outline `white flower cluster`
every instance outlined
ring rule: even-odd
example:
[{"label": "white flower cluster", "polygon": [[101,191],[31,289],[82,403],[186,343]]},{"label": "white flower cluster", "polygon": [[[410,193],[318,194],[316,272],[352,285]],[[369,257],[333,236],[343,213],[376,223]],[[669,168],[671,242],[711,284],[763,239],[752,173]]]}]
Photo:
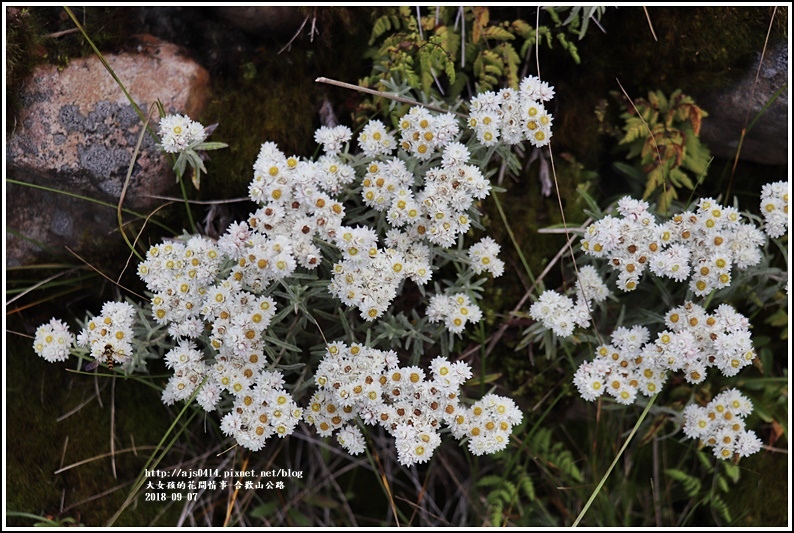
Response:
[{"label": "white flower cluster", "polygon": [[732,264],[741,269],[757,264],[761,258],[760,247],[764,241],[764,234],[752,225],[741,223],[739,213],[733,208],[720,206],[711,198],[701,199],[696,210],[675,215],[665,223],[657,224],[646,202],[624,197],[618,202],[618,211],[622,218],[616,218],[608,215],[586,228],[581,248],[589,255],[600,258],[607,258],[614,269],[619,270],[618,285],[624,291],[634,291],[646,267],[657,276],[668,277],[676,281],[684,281],[691,276],[690,287],[697,296],[705,296],[714,290],[730,285]]},{"label": "white flower cluster", "polygon": [[475,323],[479,322],[482,317],[482,313],[480,309],[476,304],[472,303],[469,297],[464,294],[452,294],[448,295],[440,294],[436,294],[431,297],[426,313],[430,322],[444,322],[446,328],[453,333],[461,333],[468,322]]},{"label": "white flower cluster", "polygon": [[221,429],[226,435],[233,436],[239,444],[253,451],[257,451],[264,447],[267,439],[274,435],[283,438],[293,433],[297,424],[303,417],[303,411],[284,388],[283,375],[277,371],[263,371],[258,374],[254,382],[240,394],[236,394],[232,409],[221,419]]},{"label": "white flower cluster", "polygon": [[744,419],[752,410],[752,402],[735,389],[729,389],[716,396],[704,408],[694,404],[689,405],[683,412],[684,422],[683,431],[688,438],[698,438],[703,445],[713,447],[713,452],[716,457],[723,460],[730,459],[736,454],[740,457],[746,457],[755,453],[761,449],[762,443],[753,431],[745,429]]},{"label": "white flower cluster", "polygon": [[[248,221],[231,228],[219,246],[232,257],[244,259],[244,251],[252,247],[266,252],[275,242],[283,254],[279,260],[271,261],[267,253],[254,255],[253,260],[270,273],[262,282],[291,274],[297,264],[312,269],[319,264],[322,254],[314,243],[315,237],[333,244],[342,252],[342,261],[334,265],[330,291],[347,305],[357,307],[365,320],[373,320],[381,316],[391,303],[401,282],[408,278],[421,285],[431,279],[431,254],[428,244],[452,246],[459,235],[468,230],[470,223],[467,212],[474,200],[486,197],[491,187],[477,168],[466,164],[470,153],[457,142],[446,147],[441,166],[427,171],[422,189],[415,193],[413,186],[415,178],[402,160],[395,157],[370,162],[362,182],[362,194],[365,205],[386,213],[392,229],[386,233],[385,248],[379,247],[377,232],[367,227],[350,227],[342,225],[344,207],[332,197],[355,180],[355,170],[332,153],[324,155],[317,162],[301,161],[295,157],[286,157],[271,143],[264,143],[254,167],[255,175],[249,190],[251,198],[263,205]],[[337,127],[317,134],[327,150],[336,150],[348,136]],[[396,143],[380,143],[377,153],[384,156],[396,149]],[[365,135],[385,138],[385,129],[374,126]],[[373,151],[374,147],[365,148],[368,142],[359,138],[362,149]],[[444,128],[434,128],[436,135]]]},{"label": "white flower cluster", "polygon": [[348,127],[341,125],[332,127],[322,126],[315,131],[314,139],[317,143],[322,145],[325,153],[331,155],[338,155],[345,145],[352,137],[352,132]]},{"label": "white flower cluster", "polygon": [[593,401],[607,391],[619,403],[627,405],[634,403],[638,391],[649,397],[658,393],[667,379],[668,372],[683,372],[687,381],[693,384],[701,383],[706,377],[707,368],[716,367],[724,376],[734,376],[746,365],[751,364],[756,355],[750,338],[749,321],[727,304],[722,304],[710,316],[701,306],[689,302],[668,312],[664,320],[669,329],[660,332],[654,342],[649,343],[650,333],[644,326],[635,326],[629,329],[621,327],[614,331],[611,345],[598,346],[594,360],[583,363],[575,372],[574,383],[584,399]]},{"label": "white flower cluster", "polygon": [[577,369],[573,381],[583,398],[589,401],[593,401],[605,392],[614,397],[617,403],[629,405],[635,401],[638,390],[648,397],[660,391],[667,378],[667,371],[655,365],[655,360],[642,356],[643,346],[649,338],[649,331],[641,325],[630,328],[619,327],[614,331],[611,344],[599,346],[596,350],[596,357],[593,361],[585,362]]},{"label": "white flower cluster", "polygon": [[[291,433],[301,416],[293,399],[284,393],[281,375],[268,371],[263,334],[277,311],[273,298],[260,294],[272,280],[288,275],[296,267],[291,253],[294,243],[283,237],[268,239],[245,224],[232,224],[217,244],[200,236],[191,237],[186,243],[175,241],[150,247],[144,262],[139,265],[138,273],[153,293],[152,306],[155,321],[169,325],[169,334],[180,342],[166,354],[166,365],[175,370],[163,392],[162,401],[167,404],[188,399],[201,386],[195,400],[208,412],[216,409],[225,391],[233,396],[235,406],[221,423],[225,434],[235,436],[239,444],[253,450],[261,449],[268,437],[274,434],[281,436]],[[205,330],[205,323],[210,327],[209,343],[214,351],[214,360],[210,363],[190,339],[198,338]],[[222,263],[234,258],[235,263],[228,277],[219,279]]]},{"label": "white flower cluster", "polygon": [[[178,345],[165,354],[165,360],[166,366],[174,371],[174,375],[170,378],[162,394],[162,402],[169,405],[177,401],[183,401],[189,399],[212,371],[211,367],[203,361],[203,354],[191,340],[181,340]],[[198,403],[208,411],[212,411],[220,398],[220,389],[211,382],[203,387],[196,399]]]},{"label": "white flower cluster", "polygon": [[132,328],[135,316],[135,308],[127,302],[105,302],[100,315],[90,320],[76,338],[77,345],[88,348],[92,356],[101,362],[106,362],[106,358],[111,354],[114,362],[119,364],[127,362],[133,353],[132,341],[133,337],[133,332]]},{"label": "white flower cluster", "polygon": [[[218,242],[199,236],[166,241],[151,247],[137,271],[150,292],[154,321],[167,327],[177,346],[165,354],[166,364],[173,372],[161,397],[166,404],[193,398],[207,411],[217,410],[226,394],[231,396],[232,409],[223,418],[221,429],[248,449],[259,450],[270,435],[289,435],[304,414],[285,390],[282,374],[271,371],[266,355],[265,333],[276,313],[276,302],[264,293],[273,282],[293,275],[298,268],[315,269],[323,262],[322,243],[337,247],[342,259],[333,265],[329,291],[347,305],[358,308],[364,320],[374,320],[384,313],[407,278],[422,286],[432,278],[433,246],[451,248],[470,227],[470,210],[490,193],[490,185],[478,167],[469,164],[470,151],[457,140],[461,129],[454,114],[435,116],[417,106],[400,121],[399,140],[379,120],[369,122],[357,139],[368,165],[359,175],[364,205],[383,213],[389,226],[383,236],[370,227],[344,225],[345,208],[337,197],[353,188],[357,170],[345,162],[352,131],[344,126],[318,128],[314,136],[325,152],[315,162],[282,153],[274,143],[264,142],[254,164],[249,196],[259,207],[245,220],[231,224]],[[441,418],[419,418],[418,411],[446,416],[460,411],[459,429],[482,423],[469,434],[477,454],[505,447],[509,430],[521,418],[511,401],[491,398],[471,415],[457,403],[457,388],[471,374],[466,364],[435,360],[435,379],[425,382],[423,372],[407,368],[406,397],[396,398],[394,382],[389,390],[377,390],[400,423],[392,427],[405,465],[426,459],[440,442],[435,428]],[[123,362],[131,353],[133,307],[109,302],[77,339],[95,358]],[[160,121],[160,136],[164,151],[185,155],[205,141],[209,131],[184,115],[169,115]],[[436,296],[430,306],[431,317],[456,333],[483,315],[466,295]],[[472,271],[500,276],[505,264],[496,257],[500,247],[488,237],[468,250]],[[37,352],[53,360],[62,360],[69,352],[57,347],[72,341],[59,322],[43,326],[35,344]],[[352,426],[338,434],[338,439],[352,454],[363,450],[363,436]],[[406,162],[410,157],[439,163],[424,166],[421,174],[409,171]],[[411,415],[399,414],[409,394],[413,399],[410,408]],[[387,380],[384,367],[377,372],[378,388]],[[353,417],[357,412],[346,404],[340,411]],[[396,356],[389,358],[388,369],[398,370]],[[539,84],[537,90],[550,97],[549,87]],[[506,104],[503,113],[513,113],[512,104]],[[535,90],[527,82],[522,94]],[[527,117],[535,113],[524,105]],[[480,418],[492,412],[494,419]]]},{"label": "white flower cluster", "polygon": [[75,340],[74,336],[70,331],[68,325],[58,319],[52,318],[49,322],[38,327],[36,331],[33,345],[35,353],[49,362],[57,362],[66,360],[70,353],[70,349]]},{"label": "white flower cluster", "polygon": [[509,88],[502,89],[497,93],[490,91],[480,94],[471,100],[469,125],[476,133],[478,140],[485,146],[495,145],[500,139],[507,144],[517,144],[526,139],[535,147],[541,147],[548,144],[552,135],[551,129],[553,117],[546,110],[542,102],[550,101],[554,95],[554,88],[534,76],[529,76],[521,82],[519,92]]},{"label": "white flower cluster", "polygon": [[363,153],[368,157],[374,158],[380,155],[386,155],[392,153],[396,143],[394,135],[388,132],[384,124],[379,120],[370,120],[364,127],[358,138],[358,141]]},{"label": "white flower cluster", "polygon": [[471,246],[468,251],[469,262],[472,269],[476,274],[480,274],[486,271],[490,272],[493,277],[500,277],[504,272],[504,262],[496,256],[500,251],[501,247],[494,239],[486,236],[477,243]]},{"label": "white flower cluster", "polygon": [[542,323],[544,327],[550,329],[559,337],[572,336],[575,326],[588,327],[590,323],[590,312],[592,302],[600,303],[608,297],[609,291],[593,266],[587,265],[579,268],[575,289],[577,299],[575,303],[572,298],[563,295],[551,290],[544,291],[535,303],[530,307],[529,314],[533,319]]},{"label": "white flower cluster", "polygon": [[788,215],[789,182],[785,181],[766,184],[762,187],[760,199],[761,212],[765,220],[764,230],[770,237],[775,238],[785,235],[788,231],[788,226],[789,222]]},{"label": "white flower cluster", "polygon": [[111,359],[114,365],[128,362],[133,354],[132,338],[135,309],[131,304],[124,302],[105,302],[100,315],[89,320],[76,338],[70,331],[67,324],[54,318],[37,328],[33,345],[35,353],[50,362],[65,361],[68,357],[73,344],[88,349],[91,356],[99,363],[109,363]]},{"label": "white flower cluster", "polygon": [[702,307],[691,302],[670,310],[665,317],[665,324],[670,329],[659,333],[654,344],[646,347],[645,354],[670,371],[683,371],[688,382],[695,384],[704,381],[707,367],[715,367],[725,376],[734,376],[744,367],[752,363],[756,356],[751,340],[749,320],[727,304],[721,304],[710,316]]},{"label": "white flower cluster", "polygon": [[450,113],[434,116],[426,109],[422,107],[412,107],[406,115],[402,117],[399,124],[400,132],[400,146],[412,156],[420,160],[427,160],[431,158],[436,150],[445,147],[456,138],[459,132],[459,124],[454,115]]},{"label": "white flower cluster", "polygon": [[168,115],[162,118],[159,123],[159,134],[163,150],[168,153],[175,153],[182,152],[203,142],[208,137],[205,128],[198,122],[191,120],[188,116],[176,114],[177,115]]},{"label": "white flower cluster", "polygon": [[441,442],[441,423],[448,425],[456,438],[469,437],[469,449],[476,454],[492,453],[506,448],[512,427],[521,422],[522,414],[510,399],[490,394],[470,407],[462,405],[459,398],[460,386],[472,376],[469,366],[463,362],[452,363],[442,357],[434,358],[430,368],[432,377],[428,378],[422,369],[414,366],[400,367],[395,353],[381,351],[355,343],[349,346],[339,341],[329,344],[315,375],[315,381],[319,388],[312,397],[304,415],[305,421],[314,426],[321,436],[329,436],[338,431],[337,440],[351,454],[361,453],[364,446],[363,436],[353,423],[357,415],[364,424],[381,426],[394,437],[400,463],[407,466],[428,461]]}]

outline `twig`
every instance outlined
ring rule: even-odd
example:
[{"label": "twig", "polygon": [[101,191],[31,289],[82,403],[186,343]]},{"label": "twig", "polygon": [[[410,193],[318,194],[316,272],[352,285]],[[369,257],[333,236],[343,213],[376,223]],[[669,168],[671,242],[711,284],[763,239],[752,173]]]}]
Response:
[{"label": "twig", "polygon": [[429,104],[425,104],[390,93],[383,92],[323,77],[319,77],[314,81],[318,83],[324,83],[377,96],[412,105],[421,106],[431,110],[443,113],[452,113],[463,118],[468,118],[468,116],[462,113],[446,110]]},{"label": "twig", "polygon": [[[226,204],[250,201],[250,198],[246,197],[208,201],[192,200],[188,200],[188,203],[198,205],[207,205]],[[141,195],[142,197],[178,202],[182,202],[185,201],[181,198],[172,197],[156,195]]]},{"label": "twig", "polygon": [[7,306],[38,288],[43,285],[68,273],[75,271],[77,269],[69,269],[71,270],[64,271],[54,275],[26,289],[22,292],[11,299],[7,300],[6,305]]},{"label": "twig", "polygon": [[112,471],[114,479],[117,479],[117,475],[115,459],[115,393],[115,385],[116,381],[114,376],[111,381],[110,418],[110,450]]},{"label": "twig", "polygon": [[134,246],[137,246],[138,242],[142,235],[150,219],[160,210],[170,205],[170,202],[162,205],[157,208],[148,215],[145,219],[132,244],[132,251],[128,256],[124,266],[118,276],[117,283],[121,283],[120,282],[123,276],[129,266],[132,259],[132,256],[136,254]]},{"label": "twig", "polygon": [[[231,499],[228,505],[225,519],[223,523],[223,527],[227,527],[231,517],[231,513],[234,507],[235,501],[236,503],[238,493],[240,489],[239,486],[234,488],[234,491],[231,497]],[[241,467],[241,470],[246,470],[250,456],[248,453],[246,456]]]},{"label": "twig", "polygon": [[647,8],[647,7],[643,6],[643,9],[645,13],[648,24],[654,40],[658,42],[658,39],[653,27]]},{"label": "twig", "polygon": [[67,512],[74,508],[78,507],[87,503],[98,499],[108,495],[130,484],[132,482],[125,482],[93,496],[87,498],[74,503],[62,510],[63,513]]},{"label": "twig", "polygon": [[[71,416],[90,403],[94,401],[94,396],[91,397],[67,413],[65,413],[58,417],[55,421],[58,422],[65,420]],[[97,390],[96,395],[98,398],[99,394],[99,390]],[[101,400],[99,401],[100,407],[102,406]]]},{"label": "twig", "polygon": [[302,32],[306,24],[311,17],[307,15],[304,19],[301,25],[297,31],[294,35],[286,45],[280,49],[278,53],[279,55],[286,50],[290,50],[292,44]]},{"label": "twig", "polygon": [[[652,141],[657,154],[657,158],[659,163],[659,166],[663,168],[663,162],[659,147],[654,134],[640,112],[623,87],[618,78],[616,80],[622,92],[631,105],[648,132],[650,140]],[[667,176],[664,176],[664,183],[665,193],[667,193],[668,187],[668,181]]]},{"label": "twig", "polygon": [[[538,276],[534,282],[514,308],[511,314],[519,311],[530,297],[537,285],[545,276],[562,256],[576,237],[576,235],[571,235],[569,240],[557,253]],[[508,327],[508,325],[505,321],[490,338],[486,352],[486,356],[489,355],[504,334]],[[464,359],[481,348],[479,345],[471,348],[462,354],[460,359]],[[592,218],[588,218],[581,227],[584,228],[592,222]]]},{"label": "twig", "polygon": [[75,33],[81,30],[78,29],[80,28],[72,28],[70,29],[64,30],[56,32],[51,33],[44,36],[44,37],[49,38],[56,39],[69,34]]},{"label": "twig", "polygon": [[65,458],[66,452],[68,448],[69,438],[68,434],[65,438],[63,449],[59,465],[62,469]]},{"label": "twig", "polygon": [[141,295],[140,295],[118,283],[110,278],[68,247],[66,247],[67,251],[68,251],[77,258],[110,282],[119,287],[139,298],[143,300],[148,302],[148,299]]},{"label": "twig", "polygon": [[[59,469],[52,473],[56,475],[81,465],[89,463],[107,457],[111,455],[110,453],[105,453],[93,457],[82,460],[67,466]],[[148,446],[142,446],[135,448],[128,448],[120,450],[115,451],[115,454],[127,453],[132,451],[148,449],[154,449],[158,447],[150,445]]]}]

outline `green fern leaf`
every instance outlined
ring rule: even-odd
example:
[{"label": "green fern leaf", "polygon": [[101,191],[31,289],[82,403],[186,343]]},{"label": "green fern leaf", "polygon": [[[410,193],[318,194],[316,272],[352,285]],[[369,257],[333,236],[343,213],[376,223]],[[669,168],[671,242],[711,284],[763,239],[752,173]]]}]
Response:
[{"label": "green fern leaf", "polygon": [[500,502],[496,504],[495,503],[491,511],[491,525],[494,527],[499,527],[502,525],[503,511],[503,504]]},{"label": "green fern leaf", "polygon": [[719,514],[726,522],[732,522],[732,518],[728,504],[716,493],[712,493],[708,499],[711,506],[713,510]]},{"label": "green fern leaf", "polygon": [[669,174],[671,182],[677,187],[684,187],[690,190],[694,190],[694,185],[692,181],[688,175],[679,168],[675,167],[670,169],[670,174]]},{"label": "green fern leaf", "polygon": [[389,16],[385,15],[376,20],[373,26],[371,37],[368,44],[371,46],[377,39],[385,33],[391,30],[393,26]]},{"label": "green fern leaf", "polygon": [[479,487],[486,487],[500,485],[503,481],[503,477],[496,475],[489,475],[481,478],[476,484]]},{"label": "green fern leaf", "polygon": [[521,490],[530,502],[534,501],[536,498],[536,494],[534,485],[531,479],[527,474],[522,472],[522,473],[519,479],[519,485]]},{"label": "green fern leaf", "polygon": [[526,22],[522,20],[518,19],[511,23],[511,28],[514,33],[518,35],[523,39],[527,39],[534,34],[534,29],[531,25]]},{"label": "green fern leaf", "polygon": [[419,70],[421,78],[421,85],[424,93],[429,93],[434,80],[433,81],[431,62],[431,52],[427,50],[427,46],[419,51]]},{"label": "green fern leaf", "polygon": [[708,167],[711,160],[711,155],[706,145],[702,144],[692,130],[685,132],[684,139],[684,147],[685,155],[682,162],[682,166],[693,172],[699,176],[704,176],[707,172]]},{"label": "green fern leaf", "polygon": [[647,176],[646,188],[643,194],[643,200],[647,200],[658,188],[664,184],[664,179],[663,168],[660,166],[656,166]]},{"label": "green fern leaf", "polygon": [[503,70],[499,66],[491,64],[489,64],[484,66],[484,72],[489,74],[493,74],[497,76],[501,76],[503,74]]},{"label": "green fern leaf", "polygon": [[515,35],[514,35],[506,29],[502,27],[498,26],[489,26],[484,28],[482,34],[485,39],[505,41],[515,39]]},{"label": "green fern leaf", "polygon": [[[734,484],[738,482],[740,478],[740,470],[738,466],[731,464],[727,462],[721,462],[725,473],[730,479]],[[787,320],[784,324],[788,324]]]},{"label": "green fern leaf", "polygon": [[665,474],[671,478],[681,483],[684,490],[688,497],[693,498],[699,493],[702,487],[701,481],[697,478],[677,469],[666,469]]},{"label": "green fern leaf", "polygon": [[722,476],[717,476],[717,482],[718,486],[722,492],[728,493],[730,489],[727,478],[726,478]]}]

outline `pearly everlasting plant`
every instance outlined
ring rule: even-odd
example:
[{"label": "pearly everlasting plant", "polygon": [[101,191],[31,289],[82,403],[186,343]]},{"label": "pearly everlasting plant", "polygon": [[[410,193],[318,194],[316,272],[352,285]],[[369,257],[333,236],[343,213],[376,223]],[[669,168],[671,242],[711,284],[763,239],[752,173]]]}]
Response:
[{"label": "pearly everlasting plant", "polygon": [[765,221],[764,230],[771,238],[778,238],[788,233],[789,218],[788,213],[789,182],[778,182],[767,184],[762,187],[760,205],[762,214]]},{"label": "pearly everlasting plant", "polygon": [[450,427],[452,434],[458,439],[469,437],[469,449],[475,454],[491,453],[506,448],[512,427],[521,422],[522,414],[510,399],[490,394],[469,408],[460,402],[460,388],[471,375],[470,367],[464,362],[452,363],[442,357],[435,358],[431,363],[429,376],[417,366],[400,367],[395,352],[385,352],[357,344],[349,346],[337,342],[330,345],[314,376],[319,389],[312,397],[304,415],[307,422],[315,427],[319,435],[328,436],[337,431],[337,437],[344,447],[358,449],[361,435],[353,424],[355,419],[366,425],[379,425],[394,437],[399,462],[406,466],[427,462],[441,442],[440,432],[442,424]]},{"label": "pearly everlasting plant", "polygon": [[[605,261],[618,272],[617,286],[624,291],[634,291],[645,271],[655,276],[688,283],[690,295],[704,297],[731,284],[732,266],[745,269],[761,262],[761,247],[766,241],[764,234],[751,223],[745,223],[736,209],[722,206],[711,198],[701,199],[694,210],[675,215],[659,224],[646,202],[624,197],[617,204],[618,217],[607,215],[585,229],[581,247],[585,254]],[[618,327],[613,331],[611,342],[596,346],[594,358],[584,361],[575,372],[573,382],[581,396],[590,402],[607,394],[618,404],[632,405],[640,395],[648,397],[658,394],[673,374],[681,372],[685,381],[693,385],[703,383],[711,367],[727,377],[733,377],[756,360],[748,319],[728,304],[722,303],[712,312],[690,300],[665,312],[663,329],[654,333],[646,326]],[[750,402],[734,390],[720,394],[705,408],[690,406],[683,413],[685,434],[715,448],[715,456],[723,459],[755,453],[761,445],[752,432],[745,432],[743,420],[752,409]],[[572,336],[576,326],[589,327],[589,314],[582,302],[552,291],[544,291],[530,309],[530,316],[561,338]],[[779,215],[787,213],[787,182],[764,185],[760,207],[766,219],[765,230],[771,237],[785,234],[785,223]],[[591,265],[578,268],[577,294],[592,294],[596,303],[607,296],[606,288]]]},{"label": "pearly everlasting plant", "polygon": [[576,326],[588,327],[590,323],[590,314],[593,302],[599,303],[605,300],[610,293],[608,289],[593,266],[587,265],[579,268],[579,274],[575,287],[576,303],[569,297],[560,294],[553,291],[544,291],[537,300],[530,308],[529,313],[532,318],[542,323],[544,327],[550,329],[561,338],[571,336]]},{"label": "pearly everlasting plant", "polygon": [[715,457],[722,459],[730,459],[736,454],[740,457],[745,457],[753,454],[761,449],[762,443],[753,431],[745,429],[744,419],[752,412],[752,402],[735,389],[729,389],[716,396],[704,407],[691,404],[685,408],[683,415],[685,420],[683,429],[686,436],[690,438],[696,438],[705,446],[712,447]]},{"label": "pearly everlasting plant", "polygon": [[[323,436],[334,436],[351,455],[363,452],[366,442],[360,428],[378,424],[394,437],[397,457],[406,466],[428,461],[441,443],[442,427],[458,439],[466,439],[472,454],[494,453],[507,447],[512,429],[523,417],[513,401],[490,393],[471,405],[461,399],[461,386],[473,376],[467,363],[437,355],[426,372],[418,366],[402,364],[396,351],[383,351],[372,345],[331,339],[312,379],[318,388],[304,409],[291,394],[290,372],[281,372],[273,347],[287,345],[270,334],[275,324],[301,305],[279,301],[309,278],[328,301],[357,312],[362,324],[374,324],[388,313],[408,282],[426,299],[426,322],[444,324],[432,334],[460,334],[483,317],[474,291],[465,289],[475,275],[500,276],[504,270],[496,241],[486,236],[462,253],[464,237],[480,218],[476,205],[490,194],[491,184],[482,173],[498,137],[512,145],[527,139],[535,146],[546,145],[551,135],[551,117],[540,104],[554,96],[552,87],[531,76],[517,90],[481,95],[471,101],[472,131],[463,129],[456,114],[435,114],[422,107],[413,107],[399,122],[398,131],[389,131],[379,119],[366,124],[357,137],[358,154],[351,155],[352,131],[345,126],[320,127],[313,136],[324,152],[315,160],[283,153],[272,141],[261,144],[247,192],[256,205],[246,218],[232,223],[218,240],[192,234],[152,245],[136,271],[150,293],[152,322],[167,331],[171,343],[163,358],[171,374],[161,396],[165,405],[193,399],[207,412],[219,411],[221,431],[252,452],[262,449],[271,437],[288,437],[303,420]],[[132,323],[136,310],[129,304],[108,303],[76,338],[98,362],[110,354],[119,364],[132,354]],[[226,146],[205,141],[211,130],[181,115],[170,115],[160,121],[161,148],[177,156],[176,170],[179,178],[189,162],[197,174],[205,169],[196,151]],[[41,327],[33,346],[47,360],[64,360],[73,341],[63,323],[53,321]],[[427,294],[423,291],[440,266],[451,257],[465,269],[444,293]],[[422,342],[435,340],[422,333]]]},{"label": "pearly everlasting plant", "polygon": [[697,296],[705,296],[713,291],[730,285],[732,266],[743,269],[758,263],[761,258],[760,247],[764,241],[763,233],[753,225],[742,223],[740,214],[733,208],[720,206],[711,198],[701,199],[696,210],[675,215],[663,223],[657,223],[646,202],[624,197],[618,203],[619,219],[608,215],[587,227],[581,248],[586,254],[596,258],[605,258],[612,267],[619,272],[617,286],[625,291],[635,290],[646,268],[658,276],[680,281],[690,280],[690,288]]}]

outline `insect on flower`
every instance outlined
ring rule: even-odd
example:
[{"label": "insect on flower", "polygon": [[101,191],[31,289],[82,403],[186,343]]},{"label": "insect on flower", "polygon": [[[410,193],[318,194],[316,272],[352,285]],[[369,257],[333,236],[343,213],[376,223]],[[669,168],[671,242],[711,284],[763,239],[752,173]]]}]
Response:
[{"label": "insect on flower", "polygon": [[112,345],[110,344],[106,344],[103,350],[101,357],[96,359],[87,365],[86,368],[87,371],[91,371],[97,368],[103,359],[107,366],[108,370],[112,371],[114,367],[115,363],[114,355],[115,357],[117,355]]}]

